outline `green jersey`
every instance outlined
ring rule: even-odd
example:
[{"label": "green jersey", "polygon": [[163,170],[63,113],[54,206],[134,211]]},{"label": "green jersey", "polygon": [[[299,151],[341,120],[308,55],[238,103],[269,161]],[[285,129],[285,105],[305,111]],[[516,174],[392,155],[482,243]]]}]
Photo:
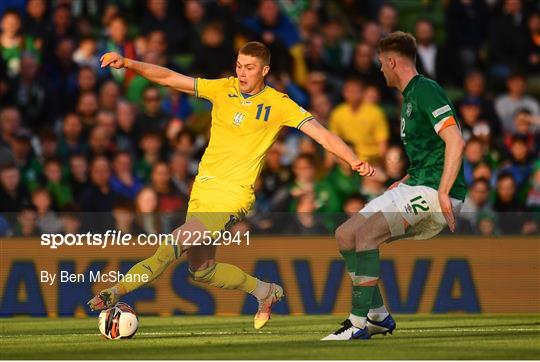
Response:
[{"label": "green jersey", "polygon": [[[437,190],[443,173],[445,154],[445,143],[437,134],[448,125],[459,125],[454,107],[442,89],[436,82],[421,75],[416,75],[409,83],[403,92],[403,100],[401,112],[401,122],[400,133],[409,161],[408,173],[410,177],[406,183],[411,186],[420,185],[427,186]],[[450,192],[450,196],[463,201],[466,195],[466,187],[463,172],[463,164]]]}]

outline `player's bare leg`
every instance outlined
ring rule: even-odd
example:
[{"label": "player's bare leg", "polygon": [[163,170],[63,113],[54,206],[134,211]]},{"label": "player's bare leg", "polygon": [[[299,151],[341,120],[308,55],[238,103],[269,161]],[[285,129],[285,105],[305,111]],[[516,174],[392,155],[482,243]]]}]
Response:
[{"label": "player's bare leg", "polygon": [[354,216],[336,230],[336,237],[340,251],[345,259],[348,271],[353,281],[353,309],[348,319],[342,323],[342,327],[322,340],[335,340],[368,339],[371,335],[368,325],[368,314],[373,304],[374,296],[381,299],[375,303],[382,304],[376,308],[379,313],[384,305],[378,289],[378,281],[380,272],[379,245],[389,239],[391,234],[388,222],[382,213],[378,212],[367,218],[360,214]]},{"label": "player's bare leg", "polygon": [[183,241],[182,236],[183,231],[190,235],[197,230],[204,230],[204,225],[196,219],[192,218],[178,228],[172,233],[174,240],[168,240],[166,244],[159,245],[155,253],[150,257],[138,263],[129,270],[127,275],[133,275],[146,276],[147,282],[142,282],[143,278],[131,278],[132,282],[120,282],[109,288],[102,290],[87,303],[91,310],[100,310],[110,307],[116,303],[120,297],[154,280],[160,276],[166,268],[181,256],[183,247],[176,244],[177,239],[179,244]]}]

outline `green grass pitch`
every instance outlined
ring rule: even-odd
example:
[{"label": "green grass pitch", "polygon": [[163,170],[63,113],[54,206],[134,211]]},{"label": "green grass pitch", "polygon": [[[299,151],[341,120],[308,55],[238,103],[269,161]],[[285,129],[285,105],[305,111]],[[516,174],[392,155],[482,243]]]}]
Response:
[{"label": "green grass pitch", "polygon": [[0,359],[7,359],[168,359],[435,359],[540,359],[540,315],[396,315],[397,328],[393,336],[378,335],[368,341],[320,342],[319,339],[337,328],[342,318],[338,316],[274,316],[265,329],[256,332],[252,327],[252,320],[249,316],[235,317],[140,317],[140,325],[136,336],[130,340],[109,341],[100,337],[97,325],[97,318],[58,318],[54,319],[22,318],[0,319]]}]

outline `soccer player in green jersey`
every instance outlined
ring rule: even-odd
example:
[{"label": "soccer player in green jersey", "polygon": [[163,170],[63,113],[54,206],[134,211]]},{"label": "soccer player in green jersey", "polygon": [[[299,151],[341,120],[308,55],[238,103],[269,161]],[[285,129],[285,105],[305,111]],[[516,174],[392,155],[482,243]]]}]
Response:
[{"label": "soccer player in green jersey", "polygon": [[336,230],[336,237],[339,249],[345,261],[347,270],[353,282],[352,309],[349,317],[337,331],[323,338],[323,340],[338,340],[367,339],[378,333],[391,333],[397,325],[385,307],[378,285],[380,274],[379,246],[383,243],[398,239],[425,239],[436,236],[447,224],[451,230],[455,231],[455,215],[459,213],[466,195],[462,163],[464,143],[454,107],[441,87],[434,81],[418,74],[415,64],[416,51],[416,39],[410,34],[398,31],[390,34],[380,41],[379,52],[381,68],[388,86],[397,88],[403,95],[401,114],[401,136],[410,164],[407,174],[403,179],[391,185],[387,191],[366,205],[358,214],[353,216]]}]

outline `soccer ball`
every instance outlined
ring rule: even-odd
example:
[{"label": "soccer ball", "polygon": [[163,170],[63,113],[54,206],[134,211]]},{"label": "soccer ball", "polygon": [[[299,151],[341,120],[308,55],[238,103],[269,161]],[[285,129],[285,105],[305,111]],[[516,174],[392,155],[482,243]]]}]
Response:
[{"label": "soccer ball", "polygon": [[138,318],[133,308],[127,304],[122,302],[119,302],[112,307],[101,312],[98,318],[98,326],[101,333],[105,338],[114,340],[124,338],[131,338],[136,332],[138,328]]}]

